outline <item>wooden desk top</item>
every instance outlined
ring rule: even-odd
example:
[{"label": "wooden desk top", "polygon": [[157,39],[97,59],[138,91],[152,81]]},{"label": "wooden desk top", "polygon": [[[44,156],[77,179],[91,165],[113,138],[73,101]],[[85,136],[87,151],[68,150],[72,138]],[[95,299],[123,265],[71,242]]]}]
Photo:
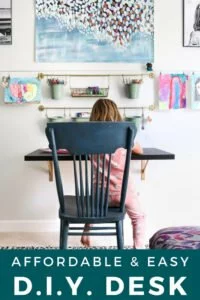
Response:
[{"label": "wooden desk top", "polygon": [[[168,152],[155,148],[145,148],[143,149],[144,153],[142,154],[132,154],[131,160],[171,160],[175,159],[175,154]],[[27,161],[52,161],[52,154],[50,153],[46,153],[40,149],[38,149],[24,156],[24,160]],[[60,161],[72,161],[72,156],[68,154],[58,154],[58,157]]]}]

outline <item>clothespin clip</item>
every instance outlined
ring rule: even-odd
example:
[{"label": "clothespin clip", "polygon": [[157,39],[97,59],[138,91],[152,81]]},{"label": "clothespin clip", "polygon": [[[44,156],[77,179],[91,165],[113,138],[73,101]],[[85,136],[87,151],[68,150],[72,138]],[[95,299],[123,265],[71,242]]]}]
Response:
[{"label": "clothespin clip", "polygon": [[10,76],[9,74],[8,76],[4,76],[3,75],[1,84],[3,88],[7,88],[9,84]]}]

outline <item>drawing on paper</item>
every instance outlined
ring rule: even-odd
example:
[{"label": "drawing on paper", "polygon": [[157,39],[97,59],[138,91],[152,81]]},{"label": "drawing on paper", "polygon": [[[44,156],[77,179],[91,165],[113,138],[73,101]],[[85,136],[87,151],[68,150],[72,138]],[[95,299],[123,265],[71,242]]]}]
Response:
[{"label": "drawing on paper", "polygon": [[160,74],[159,79],[159,108],[162,110],[169,109],[173,109],[186,108],[187,103],[186,98],[186,84],[188,77],[187,75],[183,74]]},{"label": "drawing on paper", "polygon": [[154,59],[154,0],[84,0],[80,1],[66,0],[36,0],[36,61],[41,62],[124,62],[152,62]]},{"label": "drawing on paper", "polygon": [[194,109],[200,109],[200,74],[193,74],[191,77],[191,108]]},{"label": "drawing on paper", "polygon": [[23,103],[40,102],[41,98],[41,84],[39,80],[35,78],[10,78],[7,86],[4,91],[4,102],[7,103],[19,103],[19,104]]}]

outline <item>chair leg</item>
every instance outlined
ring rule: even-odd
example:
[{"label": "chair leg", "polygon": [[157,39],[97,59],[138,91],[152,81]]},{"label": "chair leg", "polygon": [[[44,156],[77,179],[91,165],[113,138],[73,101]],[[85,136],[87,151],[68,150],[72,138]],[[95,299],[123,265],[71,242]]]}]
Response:
[{"label": "chair leg", "polygon": [[66,221],[61,219],[60,222],[60,249],[67,249],[68,232],[69,225]]},{"label": "chair leg", "polygon": [[122,222],[122,232],[123,242],[124,240],[124,221],[120,221]]},{"label": "chair leg", "polygon": [[124,245],[123,232],[123,221],[119,221],[117,222],[116,223],[117,239],[117,245],[118,249],[123,249]]}]

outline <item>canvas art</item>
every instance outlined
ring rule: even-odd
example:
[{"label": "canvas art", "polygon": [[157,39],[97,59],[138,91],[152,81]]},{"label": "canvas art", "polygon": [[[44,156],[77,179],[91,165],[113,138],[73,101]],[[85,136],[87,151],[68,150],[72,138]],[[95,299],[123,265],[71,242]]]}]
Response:
[{"label": "canvas art", "polygon": [[191,108],[194,109],[200,109],[200,74],[193,74],[191,77]]},{"label": "canvas art", "polygon": [[12,0],[0,0],[0,45],[8,45],[12,43],[12,15],[11,10]]},{"label": "canvas art", "polygon": [[36,0],[36,62],[125,62],[129,63],[138,62],[144,63],[149,62],[153,62],[154,58],[154,0],[79,0],[75,1],[71,0]]},{"label": "canvas art", "polygon": [[159,79],[159,109],[164,110],[169,109],[173,109],[186,108],[187,103],[186,98],[186,85],[188,77],[187,75],[183,74],[160,74]]},{"label": "canvas art", "polygon": [[25,103],[40,102],[41,98],[41,84],[39,80],[35,78],[10,78],[6,87],[5,86],[4,95],[4,102],[7,103],[13,103],[18,104]]},{"label": "canvas art", "polygon": [[184,6],[184,21],[183,19],[184,27],[184,34],[183,38],[184,40],[183,42],[184,46],[189,47],[200,47],[200,1],[198,0],[183,0]]}]

